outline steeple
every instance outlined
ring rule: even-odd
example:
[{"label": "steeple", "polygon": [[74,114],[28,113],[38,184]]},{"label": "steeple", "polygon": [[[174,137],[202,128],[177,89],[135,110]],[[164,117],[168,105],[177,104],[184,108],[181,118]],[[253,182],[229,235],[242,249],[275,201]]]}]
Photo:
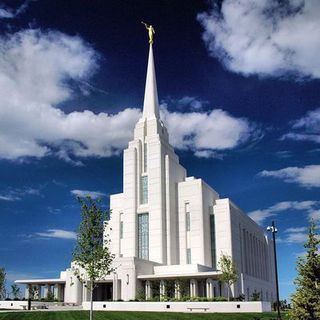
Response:
[{"label": "steeple", "polygon": [[143,118],[155,118],[160,119],[159,112],[159,104],[158,99],[156,79],[153,53],[152,42],[150,42],[149,51],[148,63],[146,80],[144,100],[143,111]]}]

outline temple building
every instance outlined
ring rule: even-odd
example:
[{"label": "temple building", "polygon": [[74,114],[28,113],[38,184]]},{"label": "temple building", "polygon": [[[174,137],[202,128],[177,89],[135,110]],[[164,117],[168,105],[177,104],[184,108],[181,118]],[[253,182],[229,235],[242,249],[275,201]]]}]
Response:
[{"label": "temple building", "polygon": [[[123,193],[111,195],[110,201],[111,217],[105,228],[105,236],[111,239],[111,250],[115,255],[114,264],[115,272],[100,281],[94,292],[94,301],[120,300],[128,301],[142,296],[146,299],[160,299],[167,296],[178,299],[197,296],[212,298],[216,296],[227,296],[227,286],[219,280],[219,262],[221,255],[231,256],[238,273],[238,279],[231,289],[233,297],[243,296],[247,300],[251,299],[253,292],[259,292],[262,300],[273,301],[276,297],[272,241],[268,239],[262,229],[228,198],[221,199],[218,193],[200,178],[188,177],[186,170],[179,162],[179,158],[170,144],[168,132],[160,118],[153,50],[152,41],[150,45],[142,116],[135,126],[133,139],[124,151],[123,160]],[[56,298],[69,303],[80,304],[90,298],[87,288],[77,280],[70,268],[62,272],[59,279],[19,280],[15,282],[37,287],[37,294],[41,296],[41,287],[45,286],[46,293],[50,289]]]}]

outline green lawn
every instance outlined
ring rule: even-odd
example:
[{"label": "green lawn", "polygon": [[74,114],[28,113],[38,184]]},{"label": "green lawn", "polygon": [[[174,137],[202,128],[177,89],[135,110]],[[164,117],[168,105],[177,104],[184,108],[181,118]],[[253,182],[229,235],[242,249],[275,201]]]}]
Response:
[{"label": "green lawn", "polygon": [[[276,319],[276,313],[268,313],[260,314],[256,313],[238,314],[218,314],[174,313],[139,312],[109,312],[103,311],[103,312],[94,312],[94,320],[192,320],[196,319],[205,320],[243,320],[247,319],[254,320],[271,320]],[[8,313],[0,313],[0,320],[21,320],[19,319],[28,320],[88,320],[88,312],[83,311],[55,312],[36,312],[28,311],[30,312]],[[283,316],[283,319],[288,319],[287,317]]]}]

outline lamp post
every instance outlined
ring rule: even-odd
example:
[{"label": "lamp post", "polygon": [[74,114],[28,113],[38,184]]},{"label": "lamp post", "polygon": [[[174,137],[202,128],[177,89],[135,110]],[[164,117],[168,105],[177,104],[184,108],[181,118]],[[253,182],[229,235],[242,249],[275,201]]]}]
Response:
[{"label": "lamp post", "polygon": [[276,244],[276,237],[275,235],[278,231],[275,225],[274,221],[273,220],[271,226],[268,226],[266,230],[272,232],[273,241],[274,257],[275,272],[276,284],[276,289],[277,303],[277,307],[278,319],[281,319],[280,308],[279,290],[278,275],[277,263]]}]

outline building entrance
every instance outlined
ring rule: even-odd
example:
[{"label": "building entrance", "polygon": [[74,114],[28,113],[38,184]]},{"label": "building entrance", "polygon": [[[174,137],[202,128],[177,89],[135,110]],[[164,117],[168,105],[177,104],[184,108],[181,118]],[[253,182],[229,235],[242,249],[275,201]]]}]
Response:
[{"label": "building entrance", "polygon": [[93,301],[112,301],[113,299],[113,284],[111,283],[99,283],[93,292]]}]

